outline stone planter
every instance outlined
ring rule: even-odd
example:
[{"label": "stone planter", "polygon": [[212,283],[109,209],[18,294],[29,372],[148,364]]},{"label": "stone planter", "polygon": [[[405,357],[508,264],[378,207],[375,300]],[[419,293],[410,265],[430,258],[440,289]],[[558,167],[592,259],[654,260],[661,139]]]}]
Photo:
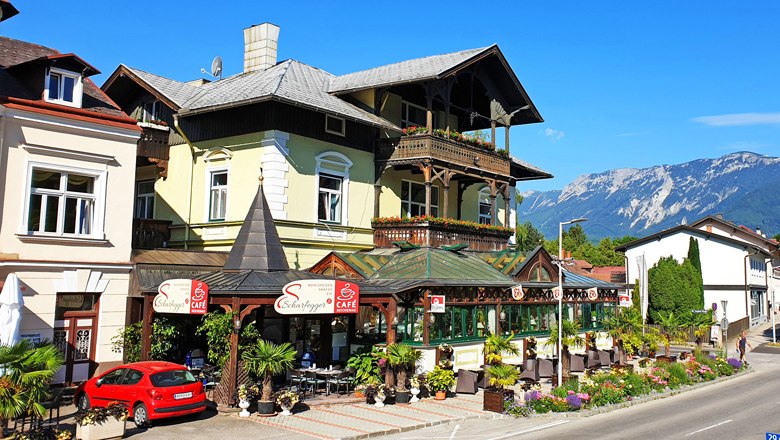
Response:
[{"label": "stone planter", "polygon": [[239,414],[240,417],[249,417],[250,415],[248,409],[250,405],[250,402],[246,400],[241,400],[238,405],[241,410]]},{"label": "stone planter", "polygon": [[375,403],[374,404],[375,407],[383,407],[385,406],[384,402],[386,398],[386,395],[378,393],[374,398]]},{"label": "stone planter", "polygon": [[508,389],[504,389],[486,388],[484,391],[483,410],[500,413],[504,413],[504,401],[509,395],[513,400],[514,396],[514,390]]},{"label": "stone planter", "polygon": [[100,424],[88,425],[83,426],[76,424],[76,438],[83,440],[93,440],[116,439],[124,437],[126,421],[122,420],[118,420],[110,416],[107,420]]},{"label": "stone planter", "polygon": [[275,415],[275,401],[257,401],[257,414],[261,416],[271,416]]},{"label": "stone planter", "polygon": [[287,416],[292,415],[292,410],[293,406],[292,405],[288,406],[284,405],[280,405],[282,412],[279,414],[282,416]]},{"label": "stone planter", "polygon": [[412,396],[410,400],[410,403],[415,403],[419,401],[418,395],[419,395],[421,390],[418,388],[414,388],[413,386],[410,391]]}]

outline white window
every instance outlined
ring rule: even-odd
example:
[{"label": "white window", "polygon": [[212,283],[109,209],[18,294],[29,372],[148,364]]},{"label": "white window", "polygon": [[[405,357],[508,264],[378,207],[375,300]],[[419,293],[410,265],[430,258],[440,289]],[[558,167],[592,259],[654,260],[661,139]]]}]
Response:
[{"label": "white window", "polygon": [[480,224],[490,225],[492,221],[492,217],[490,195],[489,188],[486,187],[479,191],[479,195],[478,220]]},{"label": "white window", "polygon": [[50,68],[47,74],[44,95],[45,100],[49,102],[80,108],[82,103],[82,77],[77,73],[55,68]]},{"label": "white window", "polygon": [[160,101],[156,100],[151,102],[144,103],[142,107],[142,122],[149,122],[158,121],[162,120],[162,111],[163,105]]},{"label": "white window", "polygon": [[325,131],[328,133],[344,136],[345,134],[345,119],[327,115],[326,116],[326,124]]},{"label": "white window", "polygon": [[228,170],[220,170],[218,171],[210,171],[209,214],[209,221],[216,221],[225,220],[226,215],[228,188]]},{"label": "white window", "polygon": [[136,193],[134,217],[142,219],[153,219],[155,193],[154,186],[155,180],[146,180],[137,182],[136,189]]},{"label": "white window", "polygon": [[353,162],[343,154],[335,152],[326,152],[316,156],[317,206],[316,222],[333,223],[346,225],[348,221],[348,205],[349,171]]},{"label": "white window", "polygon": [[[420,126],[424,127],[427,126],[427,110],[423,107],[405,101],[401,101],[401,128],[406,128],[412,126]],[[433,127],[436,127],[435,122]]]},{"label": "white window", "polygon": [[[412,217],[426,215],[425,204],[425,184],[408,181],[403,181],[401,192],[401,217]],[[433,185],[431,189],[431,215],[437,218],[438,214],[439,191],[437,186]]]},{"label": "white window", "polygon": [[98,183],[100,179],[99,175],[36,166],[32,166],[29,183],[29,196],[26,217],[26,230],[28,234],[39,235],[86,237],[92,237],[99,236],[102,232],[96,215],[99,198]]}]

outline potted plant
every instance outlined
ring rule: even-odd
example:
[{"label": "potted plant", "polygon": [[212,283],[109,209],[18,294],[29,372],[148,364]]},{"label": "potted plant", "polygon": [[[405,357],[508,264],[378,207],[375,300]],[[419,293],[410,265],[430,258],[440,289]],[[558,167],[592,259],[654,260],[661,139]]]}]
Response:
[{"label": "potted plant", "polygon": [[409,403],[415,403],[419,401],[418,395],[420,394],[421,388],[420,390],[421,384],[420,377],[417,375],[413,375],[409,380],[409,388],[412,396]]},{"label": "potted plant", "polygon": [[295,405],[299,400],[298,394],[291,391],[282,391],[276,394],[276,403],[281,407],[282,411],[281,416],[287,416],[292,415],[291,411]]},{"label": "potted plant", "polygon": [[427,376],[427,385],[429,390],[435,393],[435,400],[444,400],[447,393],[455,383],[454,371],[436,366]]},{"label": "potted plant", "polygon": [[519,377],[519,372],[514,366],[506,364],[490,365],[487,370],[489,377],[488,383],[490,387],[484,390],[484,394],[483,409],[487,411],[499,412],[500,413],[504,411],[504,401],[508,398],[514,399],[514,391],[506,388],[514,385],[517,381]]},{"label": "potted plant", "polygon": [[397,378],[396,383],[398,387],[396,395],[396,403],[409,403],[410,393],[406,387],[407,379],[407,372],[411,370],[413,374],[417,364],[422,356],[422,352],[407,344],[401,343],[395,343],[387,346],[385,355],[388,365],[396,372]]},{"label": "potted plant", "polygon": [[260,400],[258,400],[258,414],[263,415],[269,415],[274,414],[274,407],[272,381],[273,375],[282,373],[291,368],[295,359],[296,351],[289,343],[285,343],[278,345],[266,340],[261,339],[243,353],[242,357],[245,363],[244,367],[249,374],[262,380],[262,387]]},{"label": "potted plant", "polygon": [[439,361],[438,366],[443,369],[453,370],[453,364],[451,360],[447,359],[444,359]]},{"label": "potted plant", "polygon": [[[572,347],[578,348],[584,346],[584,340],[579,334],[579,321],[571,321],[564,319],[561,326],[562,331],[561,336],[562,347],[558,350],[559,358],[559,362],[562,362],[562,375],[564,380],[559,380],[557,384],[563,384],[569,376],[570,370],[570,355],[569,348]],[[550,331],[550,336],[545,345],[549,346],[558,345],[558,324],[554,323]]]},{"label": "potted plant", "polygon": [[356,352],[349,357],[346,363],[346,368],[354,368],[354,384],[366,384],[373,379],[378,379],[382,376],[378,362],[382,353],[381,349],[377,347],[373,347],[369,350],[363,349]]},{"label": "potted plant", "polygon": [[365,397],[365,392],[368,385],[366,384],[360,384],[355,387],[354,392],[355,397]]},{"label": "potted plant", "polygon": [[520,351],[518,347],[511,342],[515,334],[511,334],[505,338],[499,335],[491,334],[485,340],[483,351],[485,359],[485,363],[488,365],[497,365],[502,363],[504,354],[519,355]]},{"label": "potted plant", "polygon": [[128,407],[124,403],[116,402],[111,402],[105,407],[95,407],[85,410],[81,410],[75,415],[76,429],[76,438],[84,440],[98,440],[120,438],[124,437],[126,421],[129,415]]},{"label": "potted plant", "polygon": [[259,388],[255,385],[249,385],[241,384],[235,391],[234,398],[238,403],[239,408],[241,408],[240,417],[249,417],[250,414],[248,410],[250,404],[256,400],[259,393]]},{"label": "potted plant", "polygon": [[385,401],[388,397],[392,397],[394,394],[394,389],[388,385],[382,384],[373,384],[367,386],[366,391],[367,403],[371,403],[372,400],[375,407],[381,407],[385,406]]}]

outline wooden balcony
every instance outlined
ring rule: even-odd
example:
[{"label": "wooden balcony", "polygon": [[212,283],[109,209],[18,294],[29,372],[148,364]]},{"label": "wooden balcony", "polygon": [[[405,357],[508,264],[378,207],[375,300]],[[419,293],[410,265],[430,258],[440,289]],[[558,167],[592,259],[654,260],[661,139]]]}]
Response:
[{"label": "wooden balcony", "polygon": [[462,244],[468,245],[467,250],[471,251],[486,252],[504,250],[507,246],[509,237],[514,233],[510,230],[478,229],[456,225],[447,225],[434,223],[428,221],[388,224],[373,222],[372,226],[374,230],[374,245],[381,248],[394,247],[393,242],[408,242],[419,246],[438,247]]},{"label": "wooden balcony", "polygon": [[165,126],[147,123],[138,123],[142,128],[143,132],[137,144],[137,156],[151,159],[155,162],[169,160],[169,137],[170,129]]},{"label": "wooden balcony", "polygon": [[464,169],[473,169],[489,172],[499,176],[510,177],[511,159],[495,152],[450,139],[433,135],[421,135],[405,136],[400,138],[382,139],[378,144],[376,157],[378,161],[384,161],[391,165],[408,164],[421,159],[428,159],[452,166],[458,166]]},{"label": "wooden balcony", "polygon": [[167,243],[170,239],[170,228],[172,221],[167,220],[145,219],[133,219],[132,249],[152,249],[166,247]]}]

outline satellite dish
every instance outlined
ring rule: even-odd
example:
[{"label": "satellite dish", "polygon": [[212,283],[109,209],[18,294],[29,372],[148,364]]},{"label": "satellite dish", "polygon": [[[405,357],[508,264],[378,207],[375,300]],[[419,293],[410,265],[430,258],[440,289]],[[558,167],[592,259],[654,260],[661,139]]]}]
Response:
[{"label": "satellite dish", "polygon": [[217,77],[221,79],[223,64],[222,60],[220,56],[216,56],[213,60],[211,67],[211,75],[215,77]]}]

